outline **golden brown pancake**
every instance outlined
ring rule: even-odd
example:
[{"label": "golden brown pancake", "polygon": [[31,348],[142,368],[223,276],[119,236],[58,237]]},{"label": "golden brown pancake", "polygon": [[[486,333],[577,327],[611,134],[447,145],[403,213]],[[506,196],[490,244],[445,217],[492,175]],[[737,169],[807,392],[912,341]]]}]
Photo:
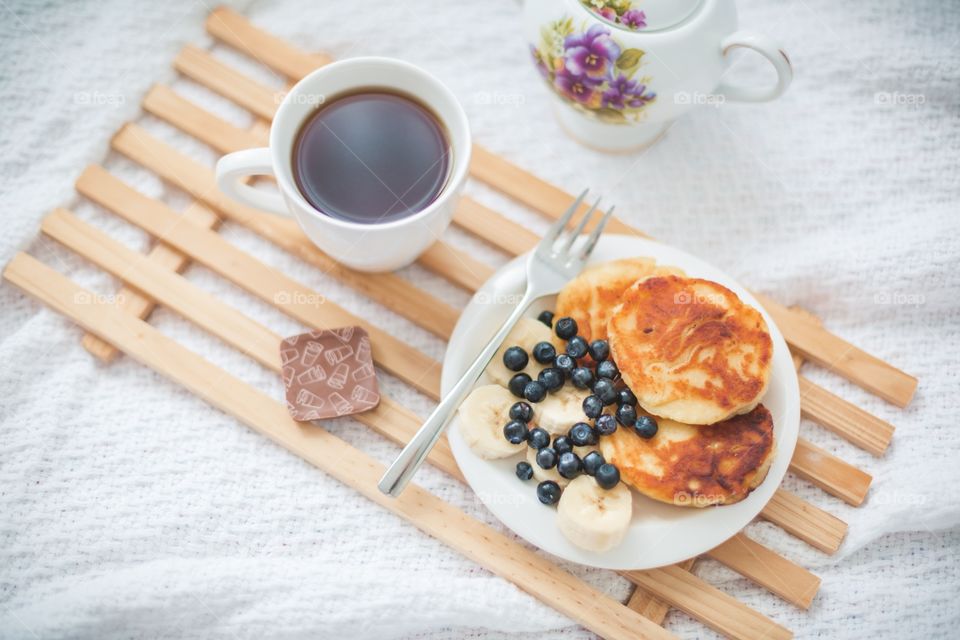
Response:
[{"label": "golden brown pancake", "polygon": [[[669,273],[683,274],[679,270],[672,267],[658,267],[653,259],[640,257],[610,261],[586,268],[578,277],[568,283],[561,291],[556,301],[555,318],[572,317],[577,321],[579,334],[588,341],[607,338],[607,324],[612,311],[617,305],[623,292],[638,280],[653,275],[665,275]],[[563,341],[555,337],[556,346],[562,346]]]},{"label": "golden brown pancake", "polygon": [[660,418],[658,433],[649,440],[640,437],[630,429],[620,428],[613,434],[601,438],[600,447],[605,460],[617,466],[624,481],[642,494],[659,501],[686,507],[701,507],[734,503],[743,499],[764,480],[775,453],[773,424],[770,412],[761,404],[749,412],[711,426],[694,426]]},{"label": "golden brown pancake", "polygon": [[742,302],[736,294],[719,284],[708,280],[667,275],[650,277],[639,281],[624,292],[607,326],[612,356],[627,384],[637,397],[641,407],[652,414],[684,423],[699,425],[712,424],[753,409],[766,391],[770,375],[773,347],[765,321],[756,309]]}]

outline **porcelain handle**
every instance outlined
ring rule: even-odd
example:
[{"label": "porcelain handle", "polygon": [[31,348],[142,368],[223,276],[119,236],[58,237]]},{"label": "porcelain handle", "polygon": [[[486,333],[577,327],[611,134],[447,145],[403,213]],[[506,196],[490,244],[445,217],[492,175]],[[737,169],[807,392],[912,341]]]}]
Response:
[{"label": "porcelain handle", "polygon": [[255,148],[234,152],[220,158],[216,166],[216,181],[220,190],[232,199],[246,205],[280,215],[292,217],[281,195],[277,193],[270,193],[251,186],[243,180],[255,175],[274,175],[269,148]]},{"label": "porcelain handle", "polygon": [[777,74],[777,82],[771,86],[765,87],[749,87],[732,85],[722,82],[715,91],[720,94],[724,95],[728,100],[744,102],[764,102],[776,99],[789,87],[793,78],[793,70],[789,59],[785,52],[771,39],[764,35],[747,31],[736,31],[721,42],[722,52],[725,57],[732,50],[739,47],[750,49],[760,54],[772,64]]}]

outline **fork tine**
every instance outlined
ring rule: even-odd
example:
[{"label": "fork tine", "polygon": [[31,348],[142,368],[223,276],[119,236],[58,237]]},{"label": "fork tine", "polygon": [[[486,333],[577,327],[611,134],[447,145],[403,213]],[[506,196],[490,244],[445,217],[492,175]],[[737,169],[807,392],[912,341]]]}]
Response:
[{"label": "fork tine", "polygon": [[602,198],[598,198],[594,204],[590,208],[583,216],[574,231],[571,232],[568,240],[564,248],[565,253],[569,252],[576,239],[580,236],[590,218],[591,218],[601,202]]},{"label": "fork tine", "polygon": [[586,260],[592,252],[604,228],[611,217],[615,209],[615,206],[611,206],[603,216],[598,224],[591,233],[580,254],[582,260]]},{"label": "fork tine", "polygon": [[580,207],[589,190],[585,189],[570,206],[565,212],[548,230],[544,236],[544,241],[551,243],[555,242],[558,237],[579,207]]}]

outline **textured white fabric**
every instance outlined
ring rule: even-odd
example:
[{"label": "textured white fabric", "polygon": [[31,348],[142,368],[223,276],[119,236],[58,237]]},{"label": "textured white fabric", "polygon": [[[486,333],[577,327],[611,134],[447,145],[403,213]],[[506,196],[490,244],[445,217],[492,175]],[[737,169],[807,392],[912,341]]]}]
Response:
[{"label": "textured white fabric", "polygon": [[[828,558],[769,524],[752,524],[750,534],[823,577],[823,588],[810,611],[802,612],[709,561],[697,573],[804,637],[953,638],[960,620],[960,500],[957,493],[957,346],[960,336],[957,217],[960,194],[960,11],[953,2],[741,2],[741,23],[781,40],[796,66],[797,80],[784,98],[772,105],[705,107],[678,123],[663,142],[641,155],[604,156],[580,148],[560,133],[520,37],[514,2],[323,2],[297,0],[244,7],[256,22],[304,47],[328,50],[338,57],[365,54],[395,55],[424,66],[446,81],[466,105],[477,141],[571,191],[590,185],[618,204],[623,215],[657,237],[712,260],[752,287],[821,315],[832,330],[921,378],[912,406],[903,412],[814,367],[809,376],[898,426],[894,445],[878,460],[812,424],[803,424],[804,435],[874,475],[870,499],[857,510],[790,476],[785,486],[851,523],[849,537],[837,555]],[[0,637],[269,637],[436,638],[472,637],[587,638],[590,634],[558,614],[127,358],[103,367],[79,347],[80,330],[5,284],[0,292]],[[104,295],[117,284],[50,241],[35,239],[40,216],[64,203],[140,250],[148,246],[144,235],[73,196],[72,182],[86,163],[100,161],[150,195],[184,208],[185,196],[106,150],[110,134],[138,113],[139,99],[160,78],[239,125],[250,122],[246,113],[171,73],[170,62],[180,45],[208,42],[202,31],[204,2],[123,3],[7,2],[0,3],[2,197],[4,222],[0,253],[3,262],[23,248]],[[443,343],[241,229],[227,225],[224,236],[440,359]],[[275,376],[162,309],[152,323],[263,390],[280,393]],[[187,277],[285,335],[302,327],[201,268],[190,268]],[[501,529],[467,489],[426,468],[419,480],[443,498]],[[331,423],[332,430],[386,463],[398,449],[349,419]],[[402,273],[454,305],[464,305],[466,294],[416,267]],[[473,195],[537,230],[543,221],[476,183]],[[210,164],[212,152],[149,117],[143,126]],[[610,572],[568,568],[618,598],[626,598],[628,585]],[[505,257],[451,229],[449,241],[496,265]],[[702,625],[675,611],[667,626],[682,637],[712,637]],[[429,403],[392,379],[383,379],[384,390],[423,414]],[[246,63],[260,80],[280,87],[279,77]],[[746,59],[730,75],[747,76],[759,69]],[[238,54],[218,48],[217,55],[241,65]]]}]

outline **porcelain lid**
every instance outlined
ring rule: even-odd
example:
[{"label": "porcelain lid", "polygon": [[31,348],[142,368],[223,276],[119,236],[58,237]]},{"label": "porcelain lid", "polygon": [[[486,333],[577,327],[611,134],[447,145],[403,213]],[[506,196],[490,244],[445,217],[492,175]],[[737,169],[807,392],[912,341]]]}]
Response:
[{"label": "porcelain lid", "polygon": [[703,0],[578,0],[586,9],[598,15],[607,22],[619,28],[630,31],[652,31],[668,29],[682,22],[695,12]]}]

